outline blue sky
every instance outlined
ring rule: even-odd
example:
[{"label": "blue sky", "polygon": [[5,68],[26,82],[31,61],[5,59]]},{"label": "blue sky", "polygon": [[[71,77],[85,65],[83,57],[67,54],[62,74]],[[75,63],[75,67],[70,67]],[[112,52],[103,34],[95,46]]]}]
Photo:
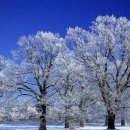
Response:
[{"label": "blue sky", "polygon": [[110,15],[114,14],[117,17],[124,16],[130,19],[130,0],[0,0],[0,54],[5,55],[3,56],[9,57],[11,56],[10,52],[18,47],[17,46],[17,42],[20,36],[25,35],[31,34],[35,34],[38,31],[48,31],[57,32],[64,36],[66,32],[66,28],[71,27],[79,26],[88,29],[91,24],[91,22],[95,20],[95,18],[99,15]]}]

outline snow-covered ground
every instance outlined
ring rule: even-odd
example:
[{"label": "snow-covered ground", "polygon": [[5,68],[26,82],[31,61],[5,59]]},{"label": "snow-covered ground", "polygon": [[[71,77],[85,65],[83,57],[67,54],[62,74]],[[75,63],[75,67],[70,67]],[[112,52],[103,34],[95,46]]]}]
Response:
[{"label": "snow-covered ground", "polygon": [[[36,125],[18,125],[14,124],[16,125],[6,124],[0,124],[0,130],[38,130],[38,126]],[[76,128],[73,130],[106,130],[106,127],[104,126],[86,126],[83,128]],[[68,130],[63,128],[65,127],[61,126],[56,126],[50,125],[52,126],[48,126],[48,130]],[[130,130],[130,126],[120,127],[122,126],[117,126],[115,127],[119,130]]]}]

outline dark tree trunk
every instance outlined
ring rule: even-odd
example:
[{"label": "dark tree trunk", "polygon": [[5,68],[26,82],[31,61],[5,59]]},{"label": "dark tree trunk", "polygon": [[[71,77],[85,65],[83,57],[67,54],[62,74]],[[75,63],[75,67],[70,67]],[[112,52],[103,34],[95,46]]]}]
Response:
[{"label": "dark tree trunk", "polygon": [[41,109],[40,107],[41,111],[40,121],[40,125],[39,130],[47,130],[46,125],[46,105],[41,105]]},{"label": "dark tree trunk", "polygon": [[121,126],[125,126],[125,119],[121,119]]},{"label": "dark tree trunk", "polygon": [[112,111],[108,111],[108,129],[115,129],[115,115]]},{"label": "dark tree trunk", "polygon": [[[81,114],[80,117],[81,115],[80,120],[80,127],[84,127],[84,125],[85,121],[83,117],[84,117],[84,112],[83,114],[84,110],[85,102],[83,96],[80,100],[79,108],[81,112],[79,113]],[[84,89],[85,88],[82,88],[82,93]]]},{"label": "dark tree trunk", "polygon": [[81,118],[80,121],[80,127],[84,127],[84,119]]},{"label": "dark tree trunk", "polygon": [[65,109],[65,121],[64,128],[69,128],[70,126],[70,118],[68,114],[69,112],[70,107],[68,106],[66,106]]},{"label": "dark tree trunk", "polygon": [[105,119],[105,126],[108,126],[108,116],[106,116]]},{"label": "dark tree trunk", "polygon": [[75,130],[75,126],[74,117],[72,116],[70,116],[70,123],[69,121],[70,125],[69,127],[70,129],[71,130]]},{"label": "dark tree trunk", "polygon": [[64,128],[69,128],[70,127],[69,118],[68,116],[65,116],[65,124]]},{"label": "dark tree trunk", "polygon": [[121,112],[121,126],[125,126],[125,116],[124,109],[122,109]]}]

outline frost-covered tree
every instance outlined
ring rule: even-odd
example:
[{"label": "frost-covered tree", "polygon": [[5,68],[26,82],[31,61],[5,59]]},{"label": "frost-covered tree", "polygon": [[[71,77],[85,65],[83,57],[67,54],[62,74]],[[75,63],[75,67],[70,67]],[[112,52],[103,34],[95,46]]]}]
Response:
[{"label": "frost-covered tree", "polygon": [[32,106],[32,104],[26,101],[19,101],[19,99],[12,98],[12,99],[8,101],[3,105],[1,106],[0,111],[0,122],[10,122],[8,121],[15,122],[19,121],[28,120],[26,121],[33,120],[34,118],[38,118],[39,116],[39,115],[37,111],[35,106]]},{"label": "frost-covered tree", "polygon": [[[122,104],[121,102],[121,98],[123,94],[124,90],[125,92],[129,86],[130,74],[130,23],[126,18],[122,17],[121,17],[117,19],[113,16],[99,16],[93,24],[92,24],[90,33],[89,31],[88,33],[87,31],[77,27],[74,29],[70,28],[67,33],[67,38],[71,41],[68,41],[74,43],[76,59],[82,63],[86,69],[86,77],[87,79],[95,84],[100,92],[105,106],[106,106],[106,110],[108,118],[108,129],[115,129],[115,113],[117,110],[118,106]],[[119,107],[122,108],[122,106]]]},{"label": "frost-covered tree", "polygon": [[[30,120],[34,118],[38,118],[39,116],[38,112],[37,111],[35,106],[32,106],[32,104],[26,101],[23,101],[22,103],[19,101],[17,101],[17,105],[16,103],[13,107],[13,104],[11,108],[10,106],[10,110],[8,111],[8,115],[10,115],[10,119],[13,121],[19,121],[26,120]],[[16,102],[16,100],[14,101]]]},{"label": "frost-covered tree", "polygon": [[2,56],[0,56],[0,98],[1,96],[0,100],[1,106],[4,105],[9,97],[13,97],[11,96],[15,93],[15,89],[16,83],[13,79],[12,81],[12,78],[10,74],[11,67],[13,70],[13,66],[16,64],[12,61],[10,60],[8,60]]},{"label": "frost-covered tree", "polygon": [[8,121],[6,120],[10,121],[11,120],[9,112],[9,106],[10,108],[9,101],[10,103],[12,99],[15,94],[16,90],[16,83],[14,79],[13,80],[11,73],[9,72],[13,71],[13,66],[14,68],[15,64],[12,60],[7,59],[4,57],[0,55],[0,107],[1,105],[0,112],[0,116],[1,120],[0,121]]},{"label": "frost-covered tree", "polygon": [[19,47],[18,50],[14,51],[13,52],[14,57],[18,60],[19,64],[14,75],[17,80],[17,84],[20,95],[18,96],[29,96],[37,102],[37,105],[39,109],[40,115],[40,126],[39,130],[46,130],[46,114],[47,102],[47,98],[55,93],[56,92],[52,89],[54,85],[55,87],[56,82],[54,82],[53,78],[55,75],[53,72],[55,68],[54,67],[54,63],[55,59],[60,51],[61,51],[64,41],[58,34],[54,34],[50,32],[38,32],[38,33],[34,35],[24,36],[19,39],[18,43]]},{"label": "frost-covered tree", "polygon": [[[109,78],[107,82],[105,82],[109,84],[107,86],[111,88],[115,88],[115,92],[113,94],[116,105],[115,111],[119,108],[122,114],[125,102],[124,97],[126,97],[128,96],[126,92],[128,89],[128,84],[130,80],[130,37],[129,39],[130,33],[130,22],[125,18],[121,17],[117,19],[113,16],[110,17],[108,16],[104,17],[98,17],[92,28],[93,31],[97,37],[98,43],[103,51],[101,51],[104,59],[105,56],[106,60],[106,73],[107,71],[106,77]],[[123,122],[123,116],[121,116],[122,124]],[[106,49],[107,51],[104,50]]]},{"label": "frost-covered tree", "polygon": [[86,79],[81,79],[81,77],[78,81],[78,82],[77,86],[78,84],[77,95],[77,100],[78,100],[77,104],[79,108],[78,115],[79,113],[79,119],[80,127],[84,127],[85,123],[86,123],[86,119],[90,118],[89,117],[89,109],[91,109],[95,107],[95,105],[94,107],[95,103],[100,99],[95,94],[97,91],[94,90],[94,86],[91,85],[93,84],[89,84],[87,80],[86,82]]},{"label": "frost-covered tree", "polygon": [[56,62],[57,69],[55,70],[56,78],[55,80],[59,79],[57,86],[55,88],[56,90],[59,94],[63,103],[64,108],[64,112],[65,128],[73,127],[72,126],[72,124],[74,119],[74,115],[75,111],[71,110],[75,107],[76,107],[76,97],[75,90],[76,82],[76,78],[74,72],[74,68],[75,70],[77,65],[75,63],[73,52],[71,51],[67,48],[65,48],[64,51],[61,52],[57,57],[55,62]]},{"label": "frost-covered tree", "polygon": [[93,95],[92,86],[90,90],[90,88],[86,81],[81,75],[81,72],[83,75],[84,71],[84,68],[79,61],[76,60],[74,54],[73,50],[69,50],[69,48],[65,48],[57,57],[55,62],[56,62],[57,69],[55,70],[56,78],[56,79],[58,78],[59,80],[57,84],[56,89],[60,96],[62,101],[61,102],[61,103],[64,107],[64,112],[65,128],[71,128],[73,123],[75,122],[79,122],[80,126],[83,127],[85,122],[86,116],[86,112],[89,106],[90,107],[94,101],[92,97]]},{"label": "frost-covered tree", "polygon": [[0,97],[2,97],[4,92],[3,90],[4,90],[5,79],[4,76],[4,72],[3,72],[5,68],[6,64],[6,59],[2,56],[0,56]]}]

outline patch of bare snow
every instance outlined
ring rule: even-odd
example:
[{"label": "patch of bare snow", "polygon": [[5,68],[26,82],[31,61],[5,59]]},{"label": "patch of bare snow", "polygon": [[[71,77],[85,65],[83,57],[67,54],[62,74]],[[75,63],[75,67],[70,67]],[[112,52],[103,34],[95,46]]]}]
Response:
[{"label": "patch of bare snow", "polygon": [[[26,125],[18,125],[4,124],[0,124],[0,130],[38,130],[38,126]],[[72,130],[107,130],[107,127],[103,126],[86,126],[82,128],[75,128]],[[47,130],[71,130],[69,129],[65,129],[64,126],[57,126],[49,125],[51,126],[47,126]],[[130,126],[123,126],[125,127],[120,126],[116,126],[116,129],[119,130],[130,130]]]}]

